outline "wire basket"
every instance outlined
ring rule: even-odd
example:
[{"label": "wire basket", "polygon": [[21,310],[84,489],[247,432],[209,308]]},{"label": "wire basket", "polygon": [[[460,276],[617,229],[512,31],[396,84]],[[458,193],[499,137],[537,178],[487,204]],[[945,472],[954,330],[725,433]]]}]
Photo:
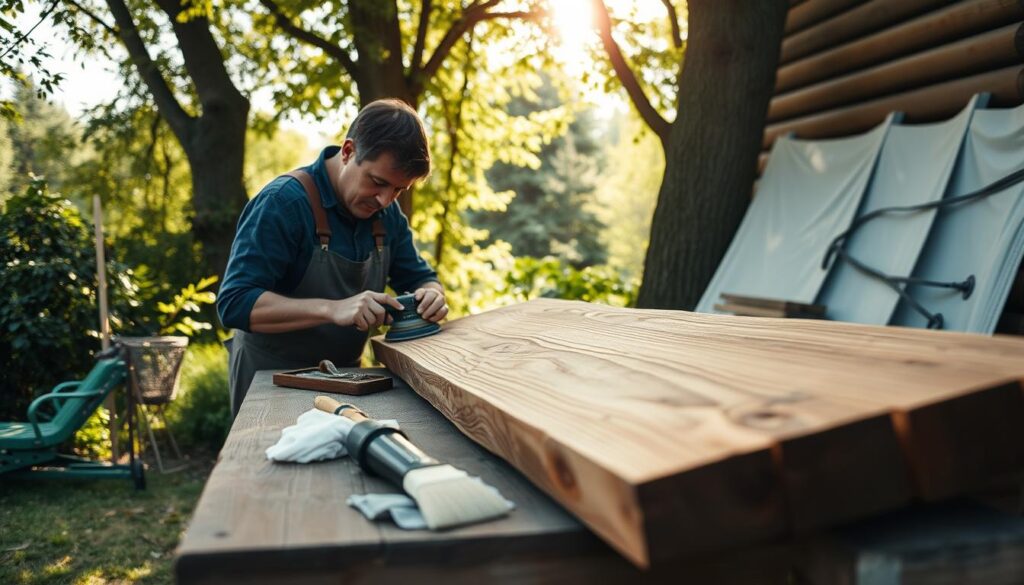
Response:
[{"label": "wire basket", "polygon": [[157,337],[119,337],[118,341],[125,347],[128,356],[131,384],[137,400],[142,404],[155,405],[165,404],[174,399],[178,388],[181,366],[188,343],[188,338],[179,336],[161,336]]}]

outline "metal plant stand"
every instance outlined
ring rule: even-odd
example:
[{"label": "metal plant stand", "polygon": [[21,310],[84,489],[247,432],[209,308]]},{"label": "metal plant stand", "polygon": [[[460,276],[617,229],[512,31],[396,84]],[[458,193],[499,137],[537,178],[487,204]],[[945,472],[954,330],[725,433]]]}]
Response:
[{"label": "metal plant stand", "polygon": [[183,457],[167,422],[164,410],[166,405],[175,397],[178,387],[181,366],[188,343],[187,337],[173,336],[160,336],[158,337],[122,337],[117,340],[125,346],[128,355],[129,377],[130,387],[138,409],[140,425],[145,428],[160,472],[165,473],[181,469],[183,465],[165,469],[154,429],[154,420],[161,422],[171,448],[178,461],[183,461]]}]

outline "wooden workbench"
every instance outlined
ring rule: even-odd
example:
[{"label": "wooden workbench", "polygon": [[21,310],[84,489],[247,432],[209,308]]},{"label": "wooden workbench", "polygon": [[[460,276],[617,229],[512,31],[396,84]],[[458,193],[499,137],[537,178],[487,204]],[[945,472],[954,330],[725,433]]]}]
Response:
[{"label": "wooden workbench", "polygon": [[[396,418],[411,440],[428,453],[482,478],[518,506],[507,519],[441,532],[400,530],[389,522],[371,523],[345,503],[350,494],[397,492],[381,479],[366,476],[350,458],[309,464],[287,464],[268,462],[263,451],[277,441],[282,429],[311,407],[317,392],[273,386],[270,372],[259,372],[255,378],[236,419],[177,552],[175,571],[179,584],[268,583],[351,583],[424,582],[443,578],[447,584],[505,581],[614,582],[637,582],[637,578],[678,582],[679,571],[667,568],[663,576],[639,572],[512,468],[470,441],[396,377],[394,389],[362,397],[343,397],[379,419]],[[735,564],[736,555],[690,563],[684,571],[696,578],[726,582],[726,573],[738,583],[785,583],[787,566],[766,548],[738,554],[763,559]]]},{"label": "wooden workbench", "polygon": [[[943,534],[942,515],[921,527],[928,540],[921,540],[912,530],[921,520],[902,516],[796,544],[770,544],[709,557],[693,558],[647,573],[634,568],[507,464],[475,445],[396,377],[393,390],[360,397],[344,397],[377,418],[396,418],[410,438],[429,454],[480,476],[516,503],[517,509],[506,519],[438,533],[400,530],[389,522],[371,523],[344,503],[350,494],[395,492],[393,487],[362,472],[349,458],[310,464],[285,464],[268,462],[263,451],[278,440],[281,431],[311,406],[315,392],[273,386],[270,372],[259,372],[245,399],[176,554],[175,571],[178,584],[271,583],[481,583],[504,582],[612,583],[787,584],[794,571],[816,583],[887,584],[919,582],[920,576],[949,574],[950,567],[960,567],[957,583],[1024,583],[1024,522],[1020,518],[976,520],[973,511],[958,514]],[[875,541],[864,535],[893,533],[901,529],[909,536],[899,541]],[[881,560],[887,561],[885,572],[869,571]],[[974,582],[970,577],[980,567],[986,579]],[[944,556],[933,551],[946,547],[957,553]],[[911,551],[917,564],[900,563]],[[973,532],[962,527],[978,525]]]}]

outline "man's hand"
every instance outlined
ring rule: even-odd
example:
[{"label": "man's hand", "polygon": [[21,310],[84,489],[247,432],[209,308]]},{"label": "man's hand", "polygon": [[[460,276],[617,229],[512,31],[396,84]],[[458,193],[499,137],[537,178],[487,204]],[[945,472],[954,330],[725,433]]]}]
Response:
[{"label": "man's hand", "polygon": [[403,309],[402,305],[394,298],[384,293],[369,291],[364,291],[348,298],[334,301],[331,316],[333,322],[340,326],[354,326],[361,331],[367,331],[371,328],[392,322],[391,317],[387,314],[384,306],[389,305],[399,310]]},{"label": "man's hand", "polygon": [[414,294],[417,304],[417,311],[423,319],[435,323],[441,321],[448,313],[448,309],[443,291],[433,287],[424,287],[416,290]]}]

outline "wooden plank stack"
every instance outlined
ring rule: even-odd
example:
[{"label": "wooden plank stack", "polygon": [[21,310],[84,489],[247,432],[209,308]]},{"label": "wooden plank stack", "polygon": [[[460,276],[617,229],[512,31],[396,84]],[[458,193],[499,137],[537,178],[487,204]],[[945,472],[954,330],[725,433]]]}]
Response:
[{"label": "wooden plank stack", "polygon": [[825,305],[794,302],[790,301],[747,296],[725,293],[721,293],[722,302],[714,305],[715,310],[734,314],[740,316],[774,317],[783,318],[803,318],[820,319],[825,318],[827,309]]},{"label": "wooden plank stack", "polygon": [[373,339],[375,355],[472,439],[503,458],[566,507],[607,542],[639,566],[818,528],[902,506],[913,499],[938,500],[1020,472],[1024,466],[1024,340],[818,321],[705,315],[678,311],[619,309],[580,302],[538,300],[453,321],[434,337],[394,344]]}]

